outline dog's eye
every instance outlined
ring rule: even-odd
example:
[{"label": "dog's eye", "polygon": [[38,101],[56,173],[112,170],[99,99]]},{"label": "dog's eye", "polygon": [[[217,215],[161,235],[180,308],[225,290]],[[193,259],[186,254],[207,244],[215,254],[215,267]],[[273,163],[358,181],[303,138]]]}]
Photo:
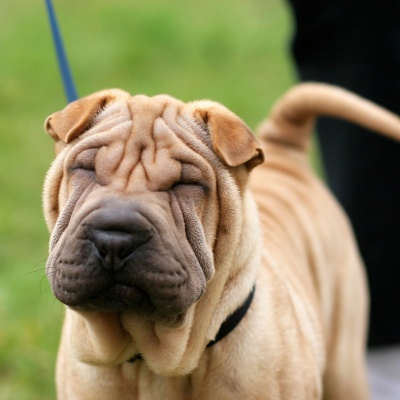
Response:
[{"label": "dog's eye", "polygon": [[194,187],[200,189],[205,193],[209,191],[209,189],[202,174],[200,169],[194,165],[188,164],[182,164],[182,171],[181,176],[178,182],[173,185],[173,189],[184,187]]},{"label": "dog's eye", "polygon": [[191,181],[182,180],[177,182],[172,186],[172,189],[189,188],[197,188],[201,190],[206,193],[210,190],[209,189],[208,186],[200,182],[197,182]]},{"label": "dog's eye", "polygon": [[71,172],[74,172],[78,170],[81,170],[93,172],[95,171],[95,157],[97,153],[98,149],[89,149],[82,152],[78,155],[70,168]]}]

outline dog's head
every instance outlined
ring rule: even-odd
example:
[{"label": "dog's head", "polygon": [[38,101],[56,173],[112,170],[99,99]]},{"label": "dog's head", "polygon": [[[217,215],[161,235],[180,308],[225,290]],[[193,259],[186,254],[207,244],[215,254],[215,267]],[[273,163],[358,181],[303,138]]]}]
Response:
[{"label": "dog's head", "polygon": [[47,266],[47,272],[54,294],[61,302],[78,311],[102,311],[127,312],[140,315],[149,320],[177,327],[184,321],[187,311],[205,294],[207,283],[234,252],[231,247],[238,243],[242,211],[239,206],[249,171],[264,160],[262,150],[251,132],[238,117],[218,103],[202,101],[186,104],[165,95],[150,98],[142,95],[131,97],[128,93],[118,90],[109,90],[97,93],[70,104],[65,109],[50,116],[46,122],[46,130],[56,141],[56,158],[47,176],[44,194],[44,207],[46,220],[51,233],[50,254]]}]

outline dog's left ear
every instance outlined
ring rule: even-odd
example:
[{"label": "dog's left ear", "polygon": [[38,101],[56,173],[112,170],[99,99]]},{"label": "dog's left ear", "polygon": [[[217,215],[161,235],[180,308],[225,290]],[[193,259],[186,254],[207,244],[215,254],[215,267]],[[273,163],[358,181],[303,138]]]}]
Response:
[{"label": "dog's left ear", "polygon": [[56,142],[61,141],[65,143],[69,143],[90,128],[91,124],[98,113],[109,103],[119,97],[123,97],[128,95],[125,91],[115,89],[98,92],[80,99],[71,103],[61,111],[55,113],[48,117],[45,122],[45,129]]},{"label": "dog's left ear", "polygon": [[252,132],[242,120],[232,112],[220,104],[208,101],[201,101],[197,103],[193,113],[194,117],[206,126],[211,135],[212,142],[215,152],[222,161],[229,166],[236,167],[240,165],[244,165],[250,170],[264,161],[264,154],[260,144]]}]

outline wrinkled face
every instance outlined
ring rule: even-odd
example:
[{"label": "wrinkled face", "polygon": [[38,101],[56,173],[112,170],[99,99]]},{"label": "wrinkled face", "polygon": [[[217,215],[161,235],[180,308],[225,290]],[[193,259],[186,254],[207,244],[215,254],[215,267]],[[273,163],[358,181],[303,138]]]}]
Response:
[{"label": "wrinkled face", "polygon": [[58,142],[58,155],[47,177],[45,188],[45,214],[52,233],[51,252],[47,266],[47,273],[55,296],[66,305],[78,310],[129,311],[142,314],[151,320],[171,322],[178,321],[185,313],[205,292],[207,281],[213,276],[215,258],[213,253],[219,234],[224,203],[221,199],[221,179],[232,181],[222,187],[234,197],[239,195],[237,183],[226,165],[216,155],[216,146],[204,122],[200,122],[193,105],[189,107],[167,96],[148,98],[144,96],[129,97],[125,92],[113,91],[112,102],[101,93],[50,117],[47,122],[47,129]]}]

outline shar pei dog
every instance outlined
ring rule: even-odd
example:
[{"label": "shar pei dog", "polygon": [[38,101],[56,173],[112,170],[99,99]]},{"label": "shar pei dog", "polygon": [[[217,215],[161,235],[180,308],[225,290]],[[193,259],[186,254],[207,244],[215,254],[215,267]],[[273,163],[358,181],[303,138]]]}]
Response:
[{"label": "shar pei dog", "polygon": [[55,141],[56,157],[47,175],[44,190],[44,214],[51,235],[47,274],[55,297],[67,306],[58,357],[56,377],[58,400],[269,400],[309,400],[316,399],[365,400],[368,396],[364,360],[368,301],[363,268],[347,218],[330,193],[311,170],[307,152],[315,119],[320,113],[343,118],[393,137],[400,136],[400,122],[396,116],[342,89],[315,83],[308,83],[293,88],[273,108],[269,118],[261,124],[257,139],[239,117],[220,104],[207,100],[184,103],[166,95],[151,97],[140,95],[133,96],[122,90],[104,90],[72,103],[46,120],[46,129]]}]

